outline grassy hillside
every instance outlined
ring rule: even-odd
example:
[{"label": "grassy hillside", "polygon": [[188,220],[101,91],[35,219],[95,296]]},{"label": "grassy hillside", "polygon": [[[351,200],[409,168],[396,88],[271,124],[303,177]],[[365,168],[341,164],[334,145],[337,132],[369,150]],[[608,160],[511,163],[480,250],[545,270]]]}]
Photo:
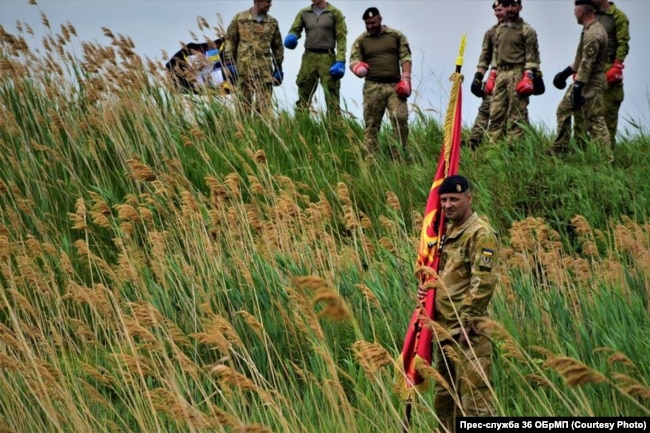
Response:
[{"label": "grassy hillside", "polygon": [[[362,147],[362,126],[350,119],[331,125],[313,117],[296,118],[284,112],[271,119],[243,116],[216,95],[194,98],[173,94],[163,83],[149,79],[158,67],[135,56],[128,38],[117,36],[109,47],[86,43],[80,58],[61,56],[75,31],[70,25],[50,39],[51,58],[36,57],[19,36],[1,32],[0,77],[0,430],[10,432],[216,431],[267,432],[381,432],[398,430],[404,406],[395,390],[395,363],[415,300],[414,262],[422,215],[442,140],[441,125],[421,114],[412,124],[412,162],[395,162],[385,156],[366,161]],[[649,136],[627,137],[615,147],[615,164],[607,165],[594,145],[560,159],[544,155],[552,140],[546,131],[534,130],[510,148],[501,144],[463,151],[460,170],[476,184],[476,209],[490,217],[504,242],[498,290],[491,307],[495,352],[494,393],[500,415],[650,415],[650,318],[650,173]],[[413,431],[430,431],[436,422],[431,392],[416,398]],[[383,147],[393,138],[384,132]]]}]

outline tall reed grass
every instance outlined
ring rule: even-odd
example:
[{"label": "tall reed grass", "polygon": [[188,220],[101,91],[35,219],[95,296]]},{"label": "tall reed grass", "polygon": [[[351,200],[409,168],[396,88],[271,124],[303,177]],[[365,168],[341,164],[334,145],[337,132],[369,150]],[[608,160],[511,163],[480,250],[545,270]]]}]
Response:
[{"label": "tall reed grass", "polygon": [[[45,39],[46,57],[29,49],[24,27],[16,35],[0,28],[0,171],[0,430],[10,432],[216,431],[267,432],[381,432],[399,430],[403,407],[395,388],[395,365],[409,317],[415,305],[414,255],[424,206],[442,138],[439,124],[423,116],[412,125],[413,163],[364,159],[361,125],[345,118],[331,128],[318,117],[297,117],[283,112],[272,118],[245,115],[214,94],[193,98],[176,94],[158,75],[159,65],[139,59],[129,38],[104,30],[111,44],[83,43],[79,58],[67,53],[76,29],[68,24]],[[501,235],[504,250],[498,290],[491,307],[495,360],[494,395],[500,415],[649,415],[650,243],[647,135],[631,138],[616,147],[616,165],[606,168],[595,147],[582,150],[560,161],[542,155],[550,137],[542,131],[533,131],[512,149],[486,145],[474,153],[464,150],[460,169],[475,182],[477,210],[490,216]],[[437,422],[430,392],[416,398],[412,431],[431,431]],[[387,133],[380,138],[385,146],[392,138]]]}]

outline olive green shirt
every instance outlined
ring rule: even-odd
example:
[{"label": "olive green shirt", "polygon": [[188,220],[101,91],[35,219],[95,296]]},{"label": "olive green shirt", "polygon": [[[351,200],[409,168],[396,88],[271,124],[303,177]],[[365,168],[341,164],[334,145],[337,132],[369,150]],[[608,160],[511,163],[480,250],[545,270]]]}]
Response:
[{"label": "olive green shirt", "polygon": [[540,64],[540,59],[538,39],[536,32],[531,26],[522,19],[514,23],[510,22],[501,23],[497,28],[496,33],[496,51],[495,62],[497,67],[512,66],[522,67],[525,69],[535,69],[539,70]]},{"label": "olive green shirt", "polygon": [[495,266],[498,260],[499,248],[497,236],[486,218],[473,213],[465,223],[458,227],[452,224],[448,227],[442,249],[438,269],[439,278],[442,283],[443,287],[437,291],[435,299],[435,320],[445,327],[452,336],[458,335],[463,327],[471,326],[474,319],[488,316],[487,308],[495,290],[496,278]]},{"label": "olive green shirt", "polygon": [[304,28],[306,34],[305,49],[332,49],[336,48],[336,61],[345,62],[346,58],[347,42],[347,27],[344,16],[340,10],[327,3],[326,8],[320,15],[314,12],[312,6],[305,7],[299,11],[289,31],[290,34],[293,34],[300,38]]},{"label": "olive green shirt", "polygon": [[610,6],[607,11],[596,11],[596,17],[603,27],[604,27],[608,37],[608,46],[607,50],[608,60],[610,66],[616,59],[623,63],[629,51],[629,43],[630,39],[629,28],[629,21],[625,13],[616,7],[614,3],[610,2]]},{"label": "olive green shirt", "polygon": [[398,82],[401,77],[401,65],[406,62],[412,62],[410,46],[408,40],[404,34],[397,30],[384,26],[382,32],[378,35],[372,35],[367,32],[365,32],[356,39],[351,47],[350,64],[352,65],[362,61],[368,64],[369,68],[366,80],[384,83]]}]

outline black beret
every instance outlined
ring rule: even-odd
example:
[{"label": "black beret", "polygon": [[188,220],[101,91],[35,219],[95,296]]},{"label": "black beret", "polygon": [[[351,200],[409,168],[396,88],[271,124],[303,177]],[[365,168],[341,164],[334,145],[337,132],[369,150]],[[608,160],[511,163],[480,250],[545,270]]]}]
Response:
[{"label": "black beret", "polygon": [[575,5],[577,6],[584,5],[588,5],[593,7],[594,8],[598,8],[593,0],[575,0]]},{"label": "black beret", "polygon": [[380,14],[379,10],[375,7],[374,7],[367,8],[362,17],[363,20],[368,20],[366,19],[372,18],[376,16],[380,16]]},{"label": "black beret", "polygon": [[439,195],[451,193],[462,193],[468,191],[470,187],[469,181],[464,177],[460,175],[453,175],[446,178],[445,179],[440,186],[438,192]]},{"label": "black beret", "polygon": [[492,9],[496,9],[496,7],[500,4],[500,0],[494,0],[494,2],[492,4]]}]

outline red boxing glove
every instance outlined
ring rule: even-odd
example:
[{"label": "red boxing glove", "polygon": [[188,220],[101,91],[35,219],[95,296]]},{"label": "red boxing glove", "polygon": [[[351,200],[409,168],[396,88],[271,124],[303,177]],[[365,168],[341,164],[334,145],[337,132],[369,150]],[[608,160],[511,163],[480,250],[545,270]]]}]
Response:
[{"label": "red boxing glove", "polygon": [[408,98],[411,94],[412,90],[411,83],[411,78],[410,74],[402,74],[400,82],[398,82],[395,88],[397,95],[403,98]]},{"label": "red boxing glove", "polygon": [[528,96],[532,94],[534,90],[533,79],[533,72],[529,70],[525,70],[522,79],[517,83],[516,90],[517,93],[522,96]]},{"label": "red boxing glove", "polygon": [[350,67],[351,71],[357,76],[361,78],[365,77],[367,74],[369,69],[369,65],[367,63],[363,62],[357,62],[359,63],[351,64]]},{"label": "red boxing glove", "polygon": [[611,67],[605,74],[608,83],[612,85],[618,84],[623,81],[623,71],[624,67],[623,63],[616,59]]},{"label": "red boxing glove", "polygon": [[491,95],[493,92],[495,87],[495,83],[497,74],[497,70],[496,69],[492,69],[489,74],[484,86],[484,91],[486,95]]}]

